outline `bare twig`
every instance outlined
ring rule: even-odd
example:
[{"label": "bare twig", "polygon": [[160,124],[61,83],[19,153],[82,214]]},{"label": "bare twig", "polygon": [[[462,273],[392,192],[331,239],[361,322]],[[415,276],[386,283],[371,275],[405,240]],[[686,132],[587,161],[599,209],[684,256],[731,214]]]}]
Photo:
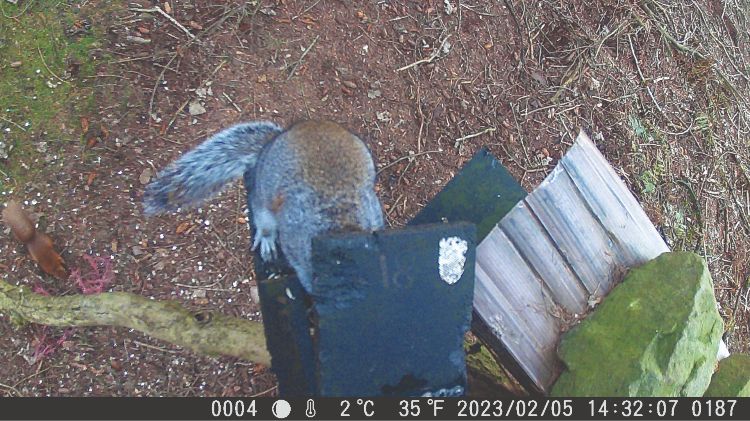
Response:
[{"label": "bare twig", "polygon": [[8,390],[9,391],[15,393],[16,396],[22,396],[22,395],[15,387],[1,383],[0,382],[0,387],[1,387]]},{"label": "bare twig", "polygon": [[154,118],[152,117],[153,111],[153,105],[155,97],[159,84],[163,79],[164,75],[169,67],[172,63],[177,57],[179,53],[175,52],[172,56],[168,63],[162,70],[154,85],[150,99],[149,104],[149,113],[148,111],[149,118]]},{"label": "bare twig", "polygon": [[63,79],[56,75],[47,65],[44,59],[44,57],[39,47],[37,47],[38,52],[42,62],[46,70],[53,76],[60,81],[64,83],[68,83],[69,84],[70,82]]},{"label": "bare twig", "polygon": [[456,139],[454,145],[455,148],[458,148],[463,141],[476,137],[489,133],[496,131],[496,127],[489,127],[481,131],[465,136]]},{"label": "bare twig", "polygon": [[304,9],[302,12],[295,16],[290,19],[293,21],[304,15],[306,13],[312,9],[318,4],[319,4],[321,0],[318,0],[315,2],[310,6]]},{"label": "bare twig", "polygon": [[164,131],[164,133],[168,132],[169,130],[176,120],[178,116],[188,104],[191,100],[193,98],[188,98],[188,99],[183,102],[183,103],[174,114],[170,121],[169,122]]},{"label": "bare twig", "polygon": [[396,70],[398,72],[414,67],[421,64],[430,63],[436,59],[440,54],[446,42],[450,38],[450,34],[443,38],[439,47],[435,49],[429,57],[425,59],[422,59],[408,65],[402,67]]},{"label": "bare twig", "polygon": [[377,172],[379,174],[383,171],[404,160],[409,159],[415,158],[419,156],[428,154],[433,153],[441,153],[444,151],[440,150],[433,150],[429,151],[426,151],[414,154],[410,154],[397,159],[379,169]]},{"label": "bare twig", "polygon": [[[651,19],[652,23],[656,26],[657,30],[676,48],[681,51],[695,56],[700,59],[705,60],[707,59],[705,55],[694,49],[688,47],[676,40],[665,28],[660,25],[655,16],[648,6],[644,3],[643,8],[647,13]],[[639,22],[643,27],[643,22],[634,14]]]},{"label": "bare twig", "polygon": [[633,58],[634,59],[637,71],[648,93],[656,107],[662,115],[666,117],[666,116],[663,110],[660,106],[649,86],[646,81],[646,80],[642,72],[635,52],[630,34],[627,34],[628,41]]},{"label": "bare twig", "polygon": [[15,126],[21,130],[24,131],[26,131],[26,129],[20,125],[11,120],[8,119],[4,117],[0,116],[0,120],[6,121],[7,122]]},{"label": "bare twig", "polygon": [[2,2],[0,2],[0,9],[2,9],[2,13],[5,18],[16,20],[26,12],[31,6],[34,2],[34,0],[29,0],[31,1],[28,1],[23,10],[20,11],[17,15],[11,16],[10,16],[6,14],[4,9],[2,6]]},{"label": "bare twig", "polygon": [[[174,123],[179,115],[189,103],[193,99],[194,98],[190,97],[182,103],[171,119],[167,125],[164,129],[162,134],[166,133],[171,127]],[[203,81],[199,86],[204,87],[207,83],[227,62],[226,60],[222,60],[216,68],[212,72],[209,78]]]},{"label": "bare twig", "polygon": [[160,14],[166,18],[172,23],[188,35],[191,40],[197,38],[186,28],[181,24],[174,18],[158,6],[148,9],[140,8],[130,8],[131,11],[150,13],[156,12]]},{"label": "bare twig", "polygon": [[222,94],[237,111],[241,113],[242,111],[242,110],[233,100],[230,96],[223,92],[222,93]]},{"label": "bare twig", "polygon": [[303,60],[308,53],[313,47],[319,39],[320,35],[317,35],[310,45],[308,47],[303,53],[290,72],[286,80],[289,80],[295,73],[301,64]]},{"label": "bare twig", "polygon": [[252,397],[259,397],[271,392],[277,389],[278,387],[278,385],[276,385],[263,391],[255,394],[253,395],[250,396]]}]

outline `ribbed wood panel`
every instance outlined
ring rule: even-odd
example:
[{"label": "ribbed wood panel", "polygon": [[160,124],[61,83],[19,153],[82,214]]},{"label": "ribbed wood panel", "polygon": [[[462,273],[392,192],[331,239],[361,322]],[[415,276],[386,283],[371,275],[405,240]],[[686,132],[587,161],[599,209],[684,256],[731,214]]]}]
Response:
[{"label": "ribbed wood panel", "polygon": [[605,296],[628,268],[642,264],[669,249],[625,184],[587,136],[582,132],[573,146],[542,184],[513,208],[477,247],[476,279],[474,310],[540,390],[547,392],[562,368],[555,352],[565,321],[584,313],[590,302]]}]

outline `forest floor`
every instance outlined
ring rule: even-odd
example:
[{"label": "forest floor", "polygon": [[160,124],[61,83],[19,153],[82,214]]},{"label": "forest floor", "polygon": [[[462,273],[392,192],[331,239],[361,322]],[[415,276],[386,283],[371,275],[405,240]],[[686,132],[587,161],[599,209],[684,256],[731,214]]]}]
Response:
[{"label": "forest floor", "polygon": [[[196,310],[211,310],[260,321],[246,218],[245,192],[240,182],[203,208],[182,214],[145,219],[141,204],[144,186],[164,165],[216,131],[240,121],[266,119],[285,125],[304,119],[333,119],[360,135],[371,149],[380,170],[377,187],[390,227],[401,227],[427,203],[480,147],[487,146],[529,191],[552,169],[583,128],[625,180],[672,249],[696,251],[708,260],[731,352],[749,351],[748,255],[750,251],[749,34],[748,12],[739,0],[670,2],[651,0],[533,1],[450,0],[356,2],[309,0],[106,2],[98,0],[0,2],[0,201],[19,200],[56,242],[68,267],[87,272],[87,255],[111,260],[114,280],[108,289],[179,301]],[[235,359],[204,357],[125,329],[13,327],[7,317],[0,317],[0,396],[180,396],[275,395],[275,379],[267,368]],[[39,287],[53,294],[78,292],[73,284],[46,277],[6,229],[0,236],[0,267],[8,281]]]}]

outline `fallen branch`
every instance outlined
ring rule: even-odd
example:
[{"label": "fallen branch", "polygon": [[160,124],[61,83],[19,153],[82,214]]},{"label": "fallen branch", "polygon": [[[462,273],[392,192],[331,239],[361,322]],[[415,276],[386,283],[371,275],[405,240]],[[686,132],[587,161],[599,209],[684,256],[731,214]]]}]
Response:
[{"label": "fallen branch", "polygon": [[130,8],[131,11],[150,13],[157,12],[166,18],[177,27],[187,34],[191,39],[197,38],[185,27],[169,14],[162,9],[158,6],[154,6],[156,7],[146,9],[144,8]]},{"label": "fallen branch", "polygon": [[0,120],[2,120],[15,126],[21,130],[25,132],[26,130],[25,128],[11,120],[8,119],[2,116],[0,116]]},{"label": "fallen branch", "polygon": [[489,133],[496,131],[496,127],[489,127],[479,132],[464,136],[455,140],[454,147],[457,148],[460,146],[463,141],[476,137]]},{"label": "fallen branch", "polygon": [[648,84],[641,70],[630,35],[628,33],[628,40],[630,48],[631,53],[635,63],[637,71],[641,79],[641,81],[645,87],[649,95],[659,112],[666,118],[666,114],[660,106]]},{"label": "fallen branch", "polygon": [[384,166],[377,171],[377,174],[379,174],[386,169],[391,167],[396,164],[404,160],[408,159],[412,159],[423,155],[435,153],[442,153],[442,150],[431,150],[429,151],[425,151],[414,154],[410,154],[405,156],[403,156]]},{"label": "fallen branch", "polygon": [[414,67],[421,64],[430,63],[436,59],[440,54],[443,49],[445,44],[451,35],[449,34],[442,40],[439,47],[433,51],[431,55],[427,59],[422,59],[408,65],[402,67],[396,70],[398,72],[409,69],[409,68]]},{"label": "fallen branch", "polygon": [[18,324],[29,322],[53,326],[118,326],[137,330],[155,338],[188,348],[197,353],[208,355],[227,355],[270,366],[270,356],[265,346],[265,336],[261,323],[209,312],[193,313],[174,301],[155,301],[135,294],[120,292],[52,297],[38,294],[23,286],[16,287],[0,279],[0,310]]},{"label": "fallen branch", "polygon": [[290,72],[286,79],[287,80],[289,80],[295,73],[301,64],[305,57],[317,42],[320,36],[318,35],[307,48],[303,53]]},{"label": "fallen branch", "polygon": [[65,80],[61,78],[50,69],[46,63],[46,62],[40,48],[38,46],[37,49],[41,60],[46,70],[53,76],[61,82],[70,84],[70,82]]}]

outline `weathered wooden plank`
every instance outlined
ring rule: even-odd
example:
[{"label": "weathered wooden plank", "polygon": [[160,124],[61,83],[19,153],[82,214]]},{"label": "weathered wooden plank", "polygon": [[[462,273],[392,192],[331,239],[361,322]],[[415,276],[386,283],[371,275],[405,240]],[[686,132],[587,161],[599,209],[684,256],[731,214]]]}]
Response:
[{"label": "weathered wooden plank", "polygon": [[545,229],[531,212],[525,203],[521,202],[500,221],[499,226],[524,259],[548,287],[554,301],[560,304],[568,312],[574,314],[582,314],[587,308],[588,293],[580,280],[562,256]]},{"label": "weathered wooden plank", "polygon": [[541,391],[547,391],[558,375],[560,363],[554,351],[559,340],[561,323],[553,317],[557,305],[573,313],[581,313],[587,308],[590,296],[601,297],[607,294],[625,269],[645,262],[669,250],[630,191],[590,140],[582,133],[558,165],[540,185],[506,215],[477,248],[477,284],[474,301],[476,317],[482,319],[491,329],[494,338],[486,339],[487,343],[501,343],[502,351],[514,358],[514,366],[525,371],[524,375]]},{"label": "weathered wooden plank", "polygon": [[[486,280],[478,281],[491,283],[500,295],[514,298],[508,301],[511,306],[503,310],[510,313],[526,330],[519,334],[528,335],[537,347],[544,348],[555,341],[559,327],[557,321],[553,315],[558,311],[555,304],[545,296],[543,283],[527,265],[503,232],[496,226],[477,248],[477,264],[487,276]],[[490,315],[496,312],[495,308],[480,309],[480,313]],[[492,316],[484,318],[490,320]]]},{"label": "weathered wooden plank", "polygon": [[626,266],[630,267],[642,264],[669,249],[640,206],[633,202],[633,198],[622,180],[612,171],[610,165],[602,165],[603,156],[593,146],[585,135],[581,133],[581,140],[575,144],[561,161],[561,163],[595,216],[614,241],[614,246]]},{"label": "weathered wooden plank", "polygon": [[[586,157],[593,164],[592,167],[603,179],[607,185],[622,202],[624,206],[632,210],[631,214],[634,218],[635,223],[639,226],[644,227],[653,225],[641,207],[639,203],[616,172],[586,134],[582,130],[577,138],[575,144],[578,150],[572,150],[575,156]],[[638,208],[640,212],[636,211]]]},{"label": "weathered wooden plank", "polygon": [[[482,319],[481,329],[475,331],[485,342],[491,345],[499,340],[503,349],[503,355],[511,355],[523,375],[533,384],[526,386],[541,391],[547,390],[549,379],[554,379],[560,372],[558,359],[549,354],[554,353],[554,349],[540,347],[538,343],[532,339],[527,325],[523,319],[519,318],[507,296],[498,291],[497,286],[484,271],[481,266],[476,265],[476,280],[474,300],[475,319]],[[519,377],[523,381],[525,377]],[[494,337],[484,337],[490,335]]]},{"label": "weathered wooden plank", "polygon": [[568,175],[561,166],[557,166],[538,188],[527,197],[526,202],[555,243],[561,254],[571,266],[590,294],[596,297],[601,297],[609,291],[615,278],[615,273],[612,269],[621,265],[618,257],[611,252],[612,241],[578,194]]}]

